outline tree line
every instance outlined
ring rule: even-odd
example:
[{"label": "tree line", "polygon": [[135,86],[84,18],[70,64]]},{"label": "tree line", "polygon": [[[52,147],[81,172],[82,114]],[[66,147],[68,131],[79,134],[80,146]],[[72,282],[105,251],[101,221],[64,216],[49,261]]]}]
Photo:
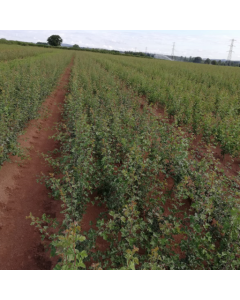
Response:
[{"label": "tree line", "polygon": [[[55,47],[59,49],[77,50],[81,50],[95,52],[112,54],[117,55],[133,56],[137,57],[148,58],[153,58],[154,56],[153,54],[141,52],[126,51],[124,52],[116,50],[109,50],[97,48],[91,48],[81,47],[75,43],[71,48],[61,46],[62,42],[63,42],[62,38],[58,35],[52,35],[47,39],[47,43],[43,42],[39,42],[35,43],[8,40],[4,39],[5,38],[0,39],[0,43],[11,44],[15,44],[25,46],[51,47]],[[189,56],[191,57],[175,56],[173,57],[169,55],[165,55],[174,60],[178,61],[198,63],[202,64],[206,64],[226,66],[233,66],[240,67],[240,61],[225,61],[213,59],[212,61],[210,58],[204,59],[198,56],[196,57]]]},{"label": "tree line", "polygon": [[[193,56],[188,57],[178,56],[174,56],[174,60],[178,61],[189,62],[204,64],[220,65],[223,66],[235,66],[239,67],[240,66],[240,62],[238,61],[225,61],[214,59],[212,59],[212,60],[208,58],[204,59],[198,56],[196,57],[191,57]],[[171,58],[173,57],[169,56],[167,57]]]},{"label": "tree line", "polygon": [[52,36],[48,38],[47,43],[43,42],[38,42],[35,44],[36,43],[18,41],[10,40],[3,38],[0,39],[0,44],[9,44],[25,46],[45,47],[50,48],[60,49],[69,50],[73,50],[86,51],[102,53],[109,54],[117,55],[132,56],[146,58],[153,58],[153,55],[148,53],[128,51],[124,52],[116,50],[109,50],[97,48],[92,48],[80,47],[80,46],[76,44],[71,47],[67,47],[61,46],[62,40],[58,35],[57,38],[51,38]]}]

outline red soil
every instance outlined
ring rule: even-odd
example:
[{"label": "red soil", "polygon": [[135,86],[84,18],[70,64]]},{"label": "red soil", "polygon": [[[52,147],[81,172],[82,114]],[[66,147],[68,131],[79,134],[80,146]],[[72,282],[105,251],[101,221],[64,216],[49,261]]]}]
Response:
[{"label": "red soil", "polygon": [[[95,230],[99,229],[96,227],[97,219],[98,219],[101,213],[105,212],[106,213],[108,211],[105,205],[98,206],[99,202],[94,199],[98,196],[95,192],[91,197],[91,201],[95,201],[94,206],[90,201],[87,205],[86,211],[82,218],[81,225],[81,231],[84,236],[84,232],[88,232],[91,228]],[[107,250],[109,246],[107,241],[105,241],[102,237],[98,236],[96,240],[95,249],[92,249],[88,254],[87,262],[85,262],[86,268],[89,269],[94,264],[98,262],[94,262],[91,256],[91,252],[96,252],[96,250],[102,251],[103,252]],[[90,221],[91,223],[93,225],[90,225]],[[109,220],[109,216],[108,214],[108,218]]]},{"label": "red soil", "polygon": [[[103,203],[100,207],[99,204],[98,206],[99,202],[94,200],[97,195],[96,193],[93,193],[91,197],[91,201],[94,201],[94,206],[90,201],[87,205],[86,212],[83,216],[81,223],[81,227],[82,233],[87,232],[92,228],[92,229],[97,230],[97,225],[96,227],[97,220],[99,217],[101,213],[105,212],[106,213],[108,211],[105,205]],[[100,237],[98,237],[96,241],[96,248],[101,251],[105,251],[108,247],[108,246],[107,242]],[[92,222],[92,225],[90,225],[90,222]]]},{"label": "red soil", "polygon": [[[50,258],[49,253],[46,253],[39,232],[34,226],[30,226],[30,220],[25,218],[31,213],[36,217],[40,217],[45,213],[59,220],[63,219],[60,214],[61,208],[61,203],[53,200],[49,195],[49,190],[43,185],[37,183],[36,179],[41,173],[48,174],[54,170],[45,163],[45,161],[40,154],[42,153],[46,154],[58,147],[57,143],[48,137],[55,133],[53,126],[61,120],[61,111],[67,89],[66,88],[70,75],[71,68],[73,64],[73,59],[62,76],[58,85],[54,92],[48,97],[42,106],[41,110],[43,113],[40,119],[29,122],[25,132],[19,139],[21,146],[26,150],[29,160],[20,161],[20,158],[10,157],[12,162],[5,162],[0,171],[0,269],[17,270],[33,270],[52,269],[57,262],[57,258]],[[48,109],[48,115],[43,115]]]}]

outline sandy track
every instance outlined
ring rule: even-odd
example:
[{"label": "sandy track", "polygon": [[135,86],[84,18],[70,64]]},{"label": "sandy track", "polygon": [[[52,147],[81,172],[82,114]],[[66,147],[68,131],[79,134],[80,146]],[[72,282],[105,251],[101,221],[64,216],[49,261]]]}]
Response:
[{"label": "sandy track", "polygon": [[6,161],[0,171],[0,269],[16,270],[51,269],[56,262],[56,258],[50,260],[48,252],[46,254],[38,231],[34,226],[30,226],[30,220],[25,218],[31,213],[35,216],[41,217],[43,213],[61,219],[60,211],[61,211],[60,203],[54,200],[49,197],[49,192],[44,184],[40,184],[36,182],[37,175],[50,173],[52,170],[45,162],[40,153],[46,153],[58,147],[56,142],[48,137],[54,134],[54,124],[61,120],[62,105],[67,91],[67,86],[73,61],[67,68],[61,78],[57,87],[54,91],[46,100],[42,106],[44,112],[48,109],[48,114],[43,114],[43,118],[29,122],[24,135],[18,138],[21,146],[27,150],[30,159],[22,161],[19,158],[11,157],[12,163]]}]

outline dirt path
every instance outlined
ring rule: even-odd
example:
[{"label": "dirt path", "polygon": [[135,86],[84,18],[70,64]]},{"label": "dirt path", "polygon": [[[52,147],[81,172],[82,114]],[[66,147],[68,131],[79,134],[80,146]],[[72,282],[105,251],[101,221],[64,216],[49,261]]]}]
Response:
[{"label": "dirt path", "polygon": [[[44,184],[40,184],[36,182],[36,176],[42,173],[47,174],[52,171],[50,167],[45,164],[44,160],[39,154],[48,152],[58,147],[56,141],[47,138],[54,134],[53,125],[61,120],[61,110],[67,90],[66,89],[69,78],[73,60],[72,61],[62,76],[58,85],[54,92],[47,98],[42,107],[44,111],[48,110],[48,115],[40,119],[29,122],[24,135],[19,138],[20,145],[27,149],[30,159],[16,162],[5,162],[3,166],[0,170],[0,269],[30,270],[35,269],[39,270],[44,269],[51,269],[56,262],[56,258],[51,260],[48,253],[45,253],[38,230],[34,226],[30,226],[30,220],[25,218],[31,213],[35,216],[41,217],[43,213],[61,219],[60,211],[61,211],[60,203],[54,200],[49,197],[49,192]],[[16,161],[16,157],[11,157],[11,161]]]}]

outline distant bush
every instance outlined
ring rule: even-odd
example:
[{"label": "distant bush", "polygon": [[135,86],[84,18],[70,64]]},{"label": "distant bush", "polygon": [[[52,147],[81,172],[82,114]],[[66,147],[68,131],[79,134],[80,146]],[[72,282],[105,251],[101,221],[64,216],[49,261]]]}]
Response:
[{"label": "distant bush", "polygon": [[202,63],[202,58],[200,57],[195,57],[193,61],[193,63]]},{"label": "distant bush", "polygon": [[36,45],[40,45],[49,46],[49,44],[48,43],[38,42],[37,41]]}]

